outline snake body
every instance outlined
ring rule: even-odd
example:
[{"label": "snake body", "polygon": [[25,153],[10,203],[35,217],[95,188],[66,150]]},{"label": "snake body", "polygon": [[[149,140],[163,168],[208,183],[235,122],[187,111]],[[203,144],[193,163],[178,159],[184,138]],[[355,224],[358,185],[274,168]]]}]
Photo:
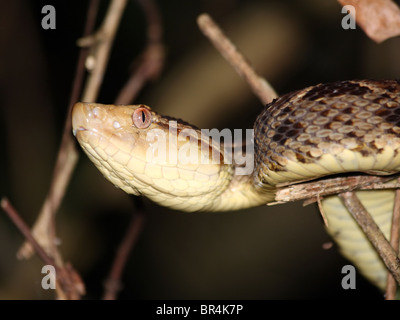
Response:
[{"label": "snake body", "polygon": [[[274,201],[277,184],[291,184],[337,174],[357,172],[387,175],[400,171],[400,82],[390,80],[375,81],[367,80],[358,80],[320,84],[283,95],[266,106],[257,118],[254,125],[254,170],[247,174],[237,174],[240,164],[226,162],[228,148],[209,137],[204,137],[200,130],[182,121],[159,115],[145,105],[120,106],[89,103],[77,103],[72,111],[73,131],[85,153],[109,181],[126,192],[135,195],[143,195],[162,205],[184,211],[228,211],[262,205]],[[328,222],[327,231],[335,239],[344,255],[355,264],[364,275],[383,290],[385,286],[387,272],[381,260],[337,195],[322,199],[322,206]],[[374,218],[388,239],[394,200],[394,191],[390,190],[356,192],[361,201]],[[191,155],[191,161],[178,161],[170,150],[175,150],[177,155]],[[163,157],[159,156],[163,145],[167,151]]]}]

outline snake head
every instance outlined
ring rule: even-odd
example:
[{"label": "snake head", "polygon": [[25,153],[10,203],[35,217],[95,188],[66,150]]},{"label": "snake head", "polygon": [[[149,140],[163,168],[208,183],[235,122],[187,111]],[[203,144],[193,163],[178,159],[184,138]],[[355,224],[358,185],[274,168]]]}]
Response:
[{"label": "snake head", "polygon": [[183,210],[190,207],[191,211],[202,208],[209,205],[210,201],[198,201],[207,197],[217,197],[229,183],[234,171],[233,167],[221,163],[221,152],[210,144],[208,139],[203,139],[200,130],[181,121],[167,117],[162,117],[145,105],[108,105],[78,102],[74,107],[72,113],[72,122],[73,132],[81,146],[90,159],[108,180],[129,194],[137,195],[142,194],[163,205]]}]

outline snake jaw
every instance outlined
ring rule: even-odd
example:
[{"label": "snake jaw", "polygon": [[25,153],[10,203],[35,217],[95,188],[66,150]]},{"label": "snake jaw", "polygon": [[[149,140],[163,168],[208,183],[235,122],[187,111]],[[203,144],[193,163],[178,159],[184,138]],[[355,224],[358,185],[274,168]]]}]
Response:
[{"label": "snake jaw", "polygon": [[78,127],[78,128],[72,130],[73,135],[76,137],[77,136],[77,132],[80,131],[85,131],[86,129],[82,127]]}]

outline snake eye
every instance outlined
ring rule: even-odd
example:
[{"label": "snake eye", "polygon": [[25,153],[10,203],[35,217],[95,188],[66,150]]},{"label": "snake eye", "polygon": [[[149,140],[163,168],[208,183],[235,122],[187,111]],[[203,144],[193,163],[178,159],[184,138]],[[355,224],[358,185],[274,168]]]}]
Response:
[{"label": "snake eye", "polygon": [[136,109],[132,115],[133,124],[138,128],[143,129],[149,127],[152,121],[151,120],[151,113],[147,108],[143,107],[138,107],[140,108]]}]

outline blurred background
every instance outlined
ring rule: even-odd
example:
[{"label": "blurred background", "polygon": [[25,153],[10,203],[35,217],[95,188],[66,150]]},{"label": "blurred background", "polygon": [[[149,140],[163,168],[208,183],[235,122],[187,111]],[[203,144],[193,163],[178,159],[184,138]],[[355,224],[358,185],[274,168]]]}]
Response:
[{"label": "blurred background", "polygon": [[[161,113],[181,118],[203,128],[251,128],[256,117],[263,107],[246,85],[198,30],[195,17],[206,11],[216,20],[253,65],[281,94],[318,83],[338,80],[368,78],[400,78],[400,38],[390,39],[378,45],[368,38],[357,25],[357,30],[344,30],[341,26],[343,15],[337,1],[301,0],[296,1],[262,0],[170,0],[157,1],[162,15],[165,42],[167,53],[164,71],[159,80],[147,86],[134,103],[144,103]],[[340,256],[335,246],[328,250],[323,249],[323,244],[330,241],[316,207],[312,205],[305,207],[300,203],[220,213],[183,213],[164,208],[145,200],[145,224],[137,244],[129,258],[123,278],[122,299],[357,299],[361,298],[382,299],[381,294],[358,274],[356,290],[343,290],[341,286],[341,268],[350,263]],[[0,194],[8,197],[29,225],[33,224],[48,190],[65,119],[78,53],[75,41],[82,35],[88,1],[42,1],[16,0],[0,2]],[[107,182],[82,152],[80,159],[57,217],[57,231],[61,244],[60,248],[64,258],[72,263],[84,279],[88,299],[99,299],[117,247],[130,220],[134,207],[130,197]],[[36,257],[28,261],[18,261],[15,255],[24,238],[2,211],[0,217],[0,299],[52,299],[52,294],[41,288],[43,262]],[[129,1],[117,34],[98,102],[111,104],[129,76],[133,61],[145,46],[146,23],[142,11],[135,1]],[[52,4],[56,10],[56,30],[41,29],[42,6]],[[98,24],[110,3],[102,0]]]}]

